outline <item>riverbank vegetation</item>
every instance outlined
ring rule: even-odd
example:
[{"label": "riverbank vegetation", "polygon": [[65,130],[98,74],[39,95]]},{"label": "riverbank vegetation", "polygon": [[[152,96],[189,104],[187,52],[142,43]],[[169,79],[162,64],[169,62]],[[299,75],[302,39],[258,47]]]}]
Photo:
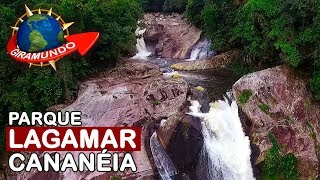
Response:
[{"label": "riverbank vegetation", "polygon": [[[238,75],[243,75],[252,71],[252,69],[263,69],[283,64],[286,64],[294,68],[298,74],[302,73],[310,77],[310,89],[314,95],[314,99],[320,101],[320,37],[319,33],[320,27],[320,1],[312,0],[217,0],[213,1],[207,0],[185,0],[187,4],[184,13],[185,16],[191,23],[204,30],[205,36],[211,40],[213,49],[219,52],[224,52],[231,49],[240,49],[242,54],[236,63],[229,64],[228,68],[234,70]],[[279,153],[279,148],[275,138],[271,138],[273,146],[267,153],[263,168],[263,179],[298,179],[299,174],[297,171],[297,158],[292,154],[288,154],[282,157]],[[239,101],[245,104],[253,93],[244,91],[240,96]],[[260,104],[258,108],[268,114],[270,107],[266,104]]]},{"label": "riverbank vegetation", "polygon": [[185,11],[187,4],[187,0],[139,0],[140,3],[142,7],[145,12],[163,12],[172,13],[170,12],[182,13]]},{"label": "riverbank vegetation", "polygon": [[295,1],[287,0],[250,0],[246,2],[230,0],[205,1],[203,0],[188,0],[186,11],[186,16],[191,22],[204,30],[206,34],[212,41],[214,49],[222,51],[227,49],[238,48],[243,49],[243,61],[249,65],[253,65],[264,68],[282,64],[287,64],[297,69],[302,70],[313,76],[310,81],[310,87],[314,94],[315,99],[320,100],[320,37],[318,32],[320,27],[320,2],[312,0]]},{"label": "riverbank vegetation", "polygon": [[[310,75],[310,88],[313,92],[315,99],[320,100],[320,1],[312,0],[219,0],[212,1],[206,0],[90,0],[28,0],[28,6],[32,9],[40,8],[48,9],[52,7],[54,11],[61,15],[66,22],[76,21],[70,29],[72,34],[90,31],[99,31],[101,36],[97,44],[87,56],[81,57],[75,54],[57,62],[57,72],[48,67],[43,68],[33,67],[16,62],[7,56],[6,43],[11,35],[11,27],[24,12],[24,2],[18,1],[1,0],[0,5],[0,38],[1,42],[0,47],[0,128],[3,129],[7,122],[8,111],[26,112],[37,111],[44,111],[52,105],[73,99],[76,95],[77,89],[77,82],[89,76],[106,68],[115,66],[116,61],[122,57],[134,53],[136,40],[134,33],[137,21],[142,14],[142,10],[150,12],[174,12],[183,13],[191,23],[204,30],[205,36],[211,39],[213,48],[219,52],[237,48],[243,50],[241,62],[232,65],[232,69],[237,69],[240,76],[252,71],[252,67],[269,67],[281,64],[287,64]],[[277,145],[273,142],[274,147],[267,155],[264,174],[268,177],[286,177],[290,175],[297,177],[296,169],[287,169],[296,166],[295,156],[280,157]],[[241,96],[241,102],[246,103],[253,93],[247,92]],[[4,131],[0,131],[0,148],[4,150]],[[267,105],[261,105],[260,109],[268,111]],[[290,172],[289,174],[278,174],[285,171]]]},{"label": "riverbank vegetation", "polygon": [[[319,33],[320,27],[320,2],[313,0],[227,0],[218,0],[214,1],[200,0],[142,0],[142,5],[145,11],[157,12],[161,11],[166,12],[184,12],[185,17],[193,24],[204,30],[206,36],[211,39],[213,48],[217,51],[221,52],[232,49],[242,49],[242,67],[252,67],[256,69],[261,69],[283,64],[287,64],[299,70],[303,70],[306,74],[310,75],[310,88],[314,95],[315,99],[320,101],[320,37]],[[242,72],[238,67],[237,71]]]},{"label": "riverbank vegetation", "polygon": [[281,155],[280,152],[280,148],[273,134],[269,134],[268,136],[272,144],[272,148],[271,148],[266,152],[266,156],[265,161],[263,167],[263,179],[278,180],[287,179],[294,180],[298,180],[299,174],[297,166],[298,166],[298,161],[294,154],[290,153],[285,155]]}]

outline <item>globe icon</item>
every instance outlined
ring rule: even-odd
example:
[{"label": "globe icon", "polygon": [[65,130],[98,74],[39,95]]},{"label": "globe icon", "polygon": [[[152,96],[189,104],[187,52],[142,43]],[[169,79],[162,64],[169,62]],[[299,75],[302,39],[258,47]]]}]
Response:
[{"label": "globe icon", "polygon": [[27,18],[26,17],[20,25],[17,34],[17,43],[19,47],[22,51],[29,52],[41,52],[52,49],[56,48],[62,45],[64,41],[64,35],[62,27],[56,19],[48,15],[42,14],[35,14]]}]

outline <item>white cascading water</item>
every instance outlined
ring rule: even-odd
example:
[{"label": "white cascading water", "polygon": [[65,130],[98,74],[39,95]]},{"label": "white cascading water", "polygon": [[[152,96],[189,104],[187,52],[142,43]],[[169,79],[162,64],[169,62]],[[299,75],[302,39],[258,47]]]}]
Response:
[{"label": "white cascading water", "polygon": [[[238,107],[234,99],[231,104],[231,106],[226,98],[224,101],[220,101],[210,104],[211,107],[209,113],[202,113],[200,110],[200,105],[198,101],[191,101],[190,112],[187,114],[198,117],[202,120],[202,131],[204,139],[204,145],[201,152],[199,162],[199,167],[200,171],[198,179],[203,180],[254,180],[254,178],[250,160],[251,151],[249,138],[244,134],[238,113]],[[157,137],[157,133],[155,131],[150,138],[150,147],[154,161],[162,180],[172,180],[178,172],[175,166]],[[191,53],[190,60],[205,59],[214,56],[215,52],[211,50],[211,44],[207,39],[203,39],[194,47]],[[137,54],[132,58],[139,59],[146,59],[151,53],[147,51],[146,45],[144,41],[143,36],[146,30],[139,27],[136,29],[137,41]],[[188,76],[175,71],[168,67],[163,73],[164,78],[167,79],[172,78],[173,75]]]},{"label": "white cascading water", "polygon": [[228,99],[223,100],[225,101],[220,100],[210,104],[210,109],[208,113],[202,113],[200,110],[200,105],[198,101],[191,101],[190,112],[187,114],[198,117],[202,120],[202,128],[204,139],[204,146],[201,154],[199,168],[200,166],[201,171],[199,179],[218,180],[254,180],[254,178],[250,160],[251,151],[249,138],[244,134],[238,113],[238,107],[234,99],[229,105]]},{"label": "white cascading water", "polygon": [[215,55],[215,53],[212,49],[211,51],[211,44],[209,40],[205,39],[203,39],[197,44],[195,46],[192,50],[190,57],[191,58],[187,60],[190,61],[200,59],[205,59],[211,57]]},{"label": "white cascading water", "polygon": [[152,52],[148,52],[146,46],[143,35],[145,33],[146,29],[142,29],[142,28],[138,26],[135,32],[137,39],[136,47],[137,51],[136,55],[131,58],[138,59],[145,59],[152,54],[150,53]]},{"label": "white cascading water", "polygon": [[173,178],[177,173],[177,171],[172,161],[159,141],[156,132],[154,132],[151,137],[150,140],[150,147],[153,157],[155,163],[162,180],[172,180]]}]

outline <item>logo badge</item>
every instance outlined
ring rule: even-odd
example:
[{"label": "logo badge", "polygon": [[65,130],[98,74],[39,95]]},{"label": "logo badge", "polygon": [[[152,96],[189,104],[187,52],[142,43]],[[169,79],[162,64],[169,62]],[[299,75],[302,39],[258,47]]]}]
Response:
[{"label": "logo badge", "polygon": [[40,9],[31,11],[25,4],[26,13],[18,19],[15,26],[10,27],[13,29],[11,37],[7,45],[7,52],[13,59],[20,62],[27,63],[31,66],[44,66],[51,65],[55,71],[56,69],[55,62],[64,57],[76,51],[78,51],[81,56],[85,55],[92,47],[95,44],[99,37],[99,32],[90,32],[71,35],[69,33],[69,28],[74,22],[67,23],[57,14],[52,11],[52,7],[50,10]]}]

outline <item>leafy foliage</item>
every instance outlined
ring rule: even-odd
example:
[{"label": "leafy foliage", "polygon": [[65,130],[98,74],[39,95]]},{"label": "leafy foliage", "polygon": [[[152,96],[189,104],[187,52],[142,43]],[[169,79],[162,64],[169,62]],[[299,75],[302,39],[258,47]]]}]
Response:
[{"label": "leafy foliage", "polygon": [[311,80],[310,83],[311,89],[314,93],[315,94],[315,98],[320,101],[320,72],[316,72],[314,76]]},{"label": "leafy foliage", "polygon": [[253,70],[250,66],[250,65],[245,63],[240,60],[237,60],[237,61],[229,63],[228,65],[227,63],[227,68],[231,70],[232,72],[241,77],[252,72],[253,72]]},{"label": "leafy foliage", "polygon": [[313,46],[319,42],[319,36],[316,32],[319,27],[316,27],[318,17],[316,7],[320,5],[317,1],[309,0],[298,1],[280,0],[249,0],[248,3],[239,10],[236,21],[239,23],[234,30],[235,39],[238,39],[244,45],[246,52],[254,58],[267,61],[277,60],[281,60],[295,67],[308,60],[315,57],[314,51],[319,48]]},{"label": "leafy foliage", "polygon": [[243,91],[242,91],[238,98],[238,101],[242,104],[243,104],[247,103],[249,99],[252,95],[252,91],[250,90],[245,90]]},{"label": "leafy foliage", "polygon": [[186,9],[186,16],[188,20],[198,27],[202,27],[203,25],[203,20],[201,14],[202,11],[205,5],[205,0],[188,0],[188,1]]},{"label": "leafy foliage", "polygon": [[166,12],[180,12],[180,13],[185,11],[187,3],[187,0],[166,0],[163,5],[163,10]]},{"label": "leafy foliage", "polygon": [[297,164],[298,162],[296,157],[292,153],[286,154],[288,155],[281,156],[279,152],[279,147],[273,134],[269,134],[269,138],[273,146],[267,151],[264,162],[263,169],[263,179],[278,180],[297,180],[299,176],[299,174],[297,168]]},{"label": "leafy foliage", "polygon": [[63,100],[63,90],[61,85],[62,81],[58,75],[59,74],[53,74],[50,69],[36,69],[34,70],[27,70],[19,77],[8,87],[7,92],[2,95],[1,99],[2,105],[8,108],[7,111],[24,111],[31,112],[35,110],[45,110],[44,108],[56,104],[59,100]]},{"label": "leafy foliage", "polygon": [[145,12],[161,12],[163,11],[163,7],[165,0],[141,0],[141,2],[140,3],[142,7]]},{"label": "leafy foliage", "polygon": [[268,114],[270,109],[269,105],[262,103],[264,104],[261,104],[258,106],[260,109],[261,110],[264,112]]},{"label": "leafy foliage", "polygon": [[[242,44],[246,52],[251,58],[260,63],[268,64],[275,63],[284,62],[294,67],[300,67],[315,66],[320,58],[319,52],[320,42],[319,30],[320,20],[320,2],[315,0],[304,0],[300,1],[296,0],[292,1],[286,0],[249,0],[248,3],[239,10],[236,20],[238,25],[234,29],[234,39]],[[314,77],[311,81],[311,88],[315,94],[316,99],[320,100],[320,86],[319,73],[314,73]]]},{"label": "leafy foliage", "polygon": [[212,40],[213,47],[217,50],[222,50],[227,48],[232,45],[232,32],[235,25],[235,19],[237,12],[238,5],[234,3],[234,0],[218,0],[214,1],[198,0],[188,0],[187,8],[186,11],[186,15],[187,19],[197,26],[204,29],[206,36]]},{"label": "leafy foliage", "polygon": [[60,10],[67,19],[67,21],[74,21],[77,23],[73,29],[73,33],[77,33],[83,31],[96,31],[100,32],[101,36],[94,53],[91,58],[94,59],[93,64],[99,64],[95,67],[101,67],[112,64],[112,65],[116,64],[114,60],[118,59],[123,55],[133,54],[136,41],[135,40],[134,30],[136,29],[136,23],[138,18],[142,15],[140,6],[135,0],[105,0],[101,1],[91,0],[86,1],[78,0],[61,0]]},{"label": "leafy foliage", "polygon": [[[0,64],[1,73],[0,74],[0,109],[3,115],[10,111],[30,111],[43,110],[47,107],[61,101],[66,97],[71,98],[73,93],[76,89],[76,80],[85,76],[90,72],[94,72],[99,69],[114,65],[117,59],[124,55],[128,55],[134,51],[135,39],[134,31],[136,27],[136,21],[141,15],[141,9],[138,3],[132,0],[105,0],[101,1],[91,0],[65,0],[47,2],[33,0],[33,3],[40,2],[33,7],[29,5],[31,9],[36,8],[48,8],[53,7],[56,12],[61,13],[65,21],[76,21],[75,25],[71,29],[71,33],[79,33],[83,31],[96,31],[100,32],[101,36],[100,40],[93,52],[83,59],[77,56],[64,59],[58,62],[58,69],[57,73],[48,67],[42,68],[33,68],[29,69],[24,65],[16,62],[9,58],[5,50],[6,43],[1,43],[1,50],[0,54],[2,62]],[[0,21],[1,25],[0,34],[1,42],[7,42],[11,34],[10,25],[12,25],[20,14],[24,13],[24,5],[19,1],[12,4],[9,2],[1,4],[0,9],[1,14]],[[53,5],[54,2],[60,4]]]},{"label": "leafy foliage", "polygon": [[202,11],[202,16],[204,24],[204,29],[207,37],[208,37],[212,40],[213,48],[218,50],[222,50],[227,48],[231,46],[232,44],[231,40],[232,36],[232,31],[235,25],[233,20],[235,19],[236,12],[238,7],[234,4],[234,0],[217,0],[215,1],[210,2],[212,1],[207,2]]},{"label": "leafy foliage", "polygon": [[122,177],[118,176],[111,176],[110,180],[122,180]]},{"label": "leafy foliage", "polygon": [[[23,1],[0,1],[0,42],[0,56],[1,60],[0,67],[0,128],[4,129],[9,111],[25,112],[38,111],[43,111],[50,106],[62,102],[67,99],[72,99],[76,93],[77,87],[77,81],[93,73],[115,65],[117,60],[122,57],[133,53],[135,49],[135,37],[134,32],[138,18],[143,14],[139,3],[134,0],[46,0],[31,0],[28,5],[30,9],[42,8],[47,9],[52,7],[54,11],[61,15],[66,22],[74,21],[76,23],[70,28],[71,34],[89,31],[96,31],[100,32],[100,39],[91,52],[85,57],[80,57],[76,54],[65,58],[57,62],[57,73],[49,67],[51,66],[41,68],[37,67],[28,68],[28,65],[16,62],[7,56],[6,47],[6,43],[11,35],[11,31],[10,27],[14,24],[19,16],[25,12]],[[3,135],[0,140],[3,141]]]},{"label": "leafy foliage", "polygon": [[220,51],[224,51],[228,49],[239,48],[243,49],[243,64],[252,64],[258,69],[281,64],[287,64],[295,68],[302,68],[306,71],[315,76],[311,82],[311,88],[319,101],[320,90],[319,73],[314,73],[309,69],[314,69],[320,72],[320,33],[320,1],[314,0],[248,0],[245,4],[241,1],[225,0],[217,0],[213,1],[207,0],[188,0],[186,15],[189,21],[204,29],[206,36],[210,38],[214,49]]},{"label": "leafy foliage", "polygon": [[181,13],[185,11],[187,3],[187,0],[140,0],[140,3],[142,7],[145,12],[168,12],[166,13],[176,12]]}]

